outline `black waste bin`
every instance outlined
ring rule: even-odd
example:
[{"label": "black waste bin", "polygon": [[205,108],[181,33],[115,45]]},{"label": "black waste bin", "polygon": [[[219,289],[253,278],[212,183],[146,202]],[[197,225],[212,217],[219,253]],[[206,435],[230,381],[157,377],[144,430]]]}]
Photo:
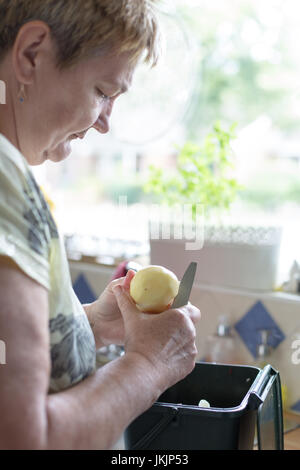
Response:
[{"label": "black waste bin", "polygon": [[[149,409],[132,422],[125,432],[125,449],[130,450],[215,450],[238,449],[253,449],[255,430],[257,435],[259,449],[283,449],[283,427],[281,390],[279,373],[269,365],[261,369],[250,366],[233,365],[198,362],[191,374],[173,386],[161,395],[158,401]],[[210,402],[210,408],[201,408],[197,405],[202,398]]]}]

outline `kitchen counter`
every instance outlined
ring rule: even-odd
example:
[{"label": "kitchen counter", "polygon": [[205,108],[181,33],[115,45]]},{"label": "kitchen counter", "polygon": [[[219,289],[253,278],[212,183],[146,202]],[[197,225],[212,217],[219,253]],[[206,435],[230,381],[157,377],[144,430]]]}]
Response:
[{"label": "kitchen counter", "polygon": [[[300,415],[295,414],[291,413],[284,413],[284,422],[286,423],[284,437],[284,450],[300,450]],[[295,429],[296,425],[298,427]]]},{"label": "kitchen counter", "polygon": [[300,450],[300,427],[292,431],[285,433],[284,438],[284,450]]}]

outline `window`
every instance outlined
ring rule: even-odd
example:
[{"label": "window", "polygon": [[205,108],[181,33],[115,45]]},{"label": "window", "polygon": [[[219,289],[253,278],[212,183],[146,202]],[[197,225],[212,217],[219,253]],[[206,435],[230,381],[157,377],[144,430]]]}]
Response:
[{"label": "window", "polygon": [[[47,162],[43,167],[36,170],[37,176],[50,194],[56,205],[56,217],[63,232],[140,241],[143,251],[147,237],[147,205],[151,204],[150,196],[144,194],[142,187],[147,178],[150,162],[169,171],[176,162],[176,145],[181,145],[187,140],[200,141],[217,119],[227,125],[237,121],[237,138],[233,143],[236,161],[236,176],[244,187],[227,218],[230,223],[282,225],[285,229],[282,264],[285,271],[296,257],[300,258],[299,240],[300,200],[300,87],[299,22],[300,6],[297,0],[193,0],[164,1],[161,17],[166,39],[166,55],[156,70],[148,70],[143,66],[137,71],[131,92],[116,103],[110,135],[98,136],[95,131],[89,131],[84,141],[73,142],[73,153],[68,160],[58,165]],[[121,196],[126,196],[128,204],[140,210],[135,225],[127,224],[121,229],[116,216],[112,216]]]}]

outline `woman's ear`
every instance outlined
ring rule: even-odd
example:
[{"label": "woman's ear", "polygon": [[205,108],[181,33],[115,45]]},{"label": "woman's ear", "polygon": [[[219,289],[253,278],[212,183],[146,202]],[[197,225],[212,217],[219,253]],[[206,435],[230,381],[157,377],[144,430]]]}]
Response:
[{"label": "woman's ear", "polygon": [[53,43],[49,26],[45,23],[41,21],[30,21],[21,27],[19,31],[12,50],[12,55],[13,65],[17,81],[25,85],[30,85],[33,81],[36,69],[41,63],[45,57],[49,56],[49,52],[53,56]]}]

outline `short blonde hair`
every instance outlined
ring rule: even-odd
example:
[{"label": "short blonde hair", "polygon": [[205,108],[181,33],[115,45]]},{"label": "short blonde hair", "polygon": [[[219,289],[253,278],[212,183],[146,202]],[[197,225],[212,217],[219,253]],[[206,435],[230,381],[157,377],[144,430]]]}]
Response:
[{"label": "short blonde hair", "polygon": [[57,56],[58,66],[62,68],[77,62],[104,49],[111,48],[120,53],[127,51],[132,53],[133,61],[145,53],[144,60],[152,66],[156,64],[159,56],[160,46],[160,33],[155,8],[156,0],[0,0],[0,61],[13,45],[17,36],[19,29],[26,23],[33,20],[42,20],[49,26],[57,47]]}]

